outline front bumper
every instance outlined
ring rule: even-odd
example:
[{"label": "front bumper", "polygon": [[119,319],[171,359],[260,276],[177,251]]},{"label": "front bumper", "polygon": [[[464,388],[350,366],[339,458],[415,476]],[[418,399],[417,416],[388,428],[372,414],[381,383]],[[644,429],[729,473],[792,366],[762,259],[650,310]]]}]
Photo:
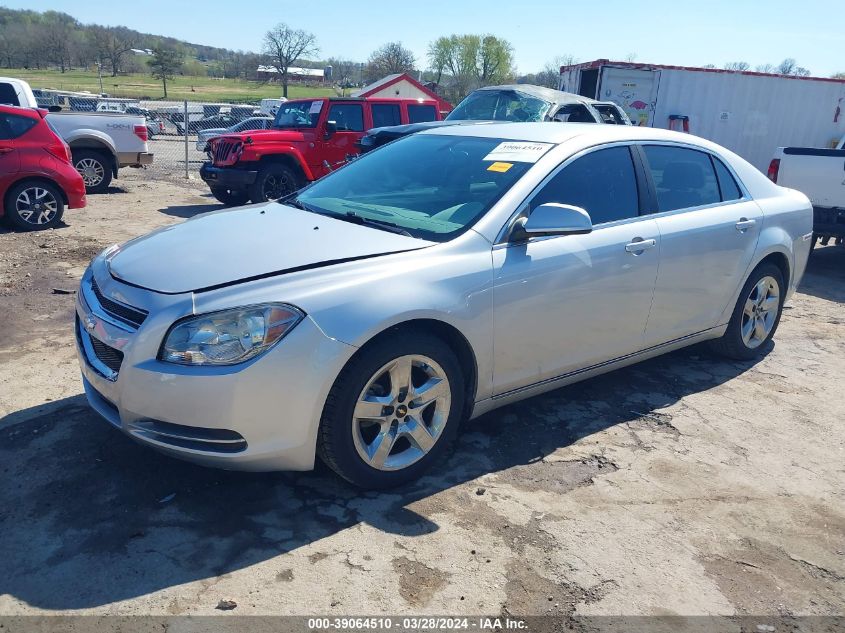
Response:
[{"label": "front bumper", "polygon": [[[100,256],[84,276],[77,297],[77,349],[85,390],[90,406],[113,425],[137,441],[174,456],[207,465],[236,470],[310,470],[314,463],[317,430],[325,399],[338,372],[355,351],[353,347],[326,337],[308,316],[268,353],[241,365],[225,367],[186,367],[157,361],[158,349],[172,322],[191,313],[192,295],[161,295],[127,286],[110,277]],[[114,316],[127,304],[149,312],[137,328]],[[92,279],[96,279],[97,291],[93,291]]]},{"label": "front bumper", "polygon": [[244,189],[254,183],[257,176],[257,171],[232,168],[223,168],[213,167],[210,163],[206,162],[200,167],[200,178],[210,186],[214,188],[237,189]]}]

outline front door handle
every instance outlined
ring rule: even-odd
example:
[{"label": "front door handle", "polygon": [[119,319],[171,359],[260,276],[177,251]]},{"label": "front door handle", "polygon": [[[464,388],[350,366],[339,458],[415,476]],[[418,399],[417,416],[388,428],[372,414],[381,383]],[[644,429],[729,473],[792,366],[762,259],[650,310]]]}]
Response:
[{"label": "front door handle", "polygon": [[756,224],[756,220],[752,219],[742,218],[735,224],[736,229],[741,232],[743,232],[748,229],[752,227]]},{"label": "front door handle", "polygon": [[14,151],[14,148],[8,147],[0,147],[0,154],[5,154]]},{"label": "front door handle", "polygon": [[640,238],[635,238],[632,242],[626,244],[625,249],[628,253],[638,254],[646,250],[653,248],[656,244],[656,239],[650,239],[644,240]]}]

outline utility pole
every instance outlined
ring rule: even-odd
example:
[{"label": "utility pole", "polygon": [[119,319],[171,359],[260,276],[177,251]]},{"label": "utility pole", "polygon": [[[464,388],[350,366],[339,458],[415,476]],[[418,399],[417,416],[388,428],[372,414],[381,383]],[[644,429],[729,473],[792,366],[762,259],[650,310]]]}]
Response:
[{"label": "utility pole", "polygon": [[104,91],[103,88],[103,84],[101,68],[101,63],[102,62],[98,61],[96,63],[98,71],[98,77],[99,81],[100,93],[102,95]]}]

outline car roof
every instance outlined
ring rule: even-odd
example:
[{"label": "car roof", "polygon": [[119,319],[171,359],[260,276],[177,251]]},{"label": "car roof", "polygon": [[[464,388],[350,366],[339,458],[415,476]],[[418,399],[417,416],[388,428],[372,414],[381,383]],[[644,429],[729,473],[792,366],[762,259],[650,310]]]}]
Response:
[{"label": "car roof", "polygon": [[589,137],[589,140],[598,143],[645,140],[684,142],[708,147],[712,145],[704,139],[689,134],[656,128],[622,125],[612,125],[592,123],[512,122],[481,125],[457,125],[420,131],[419,134],[448,135],[487,138],[498,138],[515,141],[542,142],[560,144],[577,137]]}]

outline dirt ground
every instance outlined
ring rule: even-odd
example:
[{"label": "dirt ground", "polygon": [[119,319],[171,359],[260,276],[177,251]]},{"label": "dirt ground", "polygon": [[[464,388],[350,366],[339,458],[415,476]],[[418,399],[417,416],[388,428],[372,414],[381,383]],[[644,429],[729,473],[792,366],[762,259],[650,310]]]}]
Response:
[{"label": "dirt ground", "polygon": [[845,249],[819,249],[799,292],[786,308],[774,347],[757,363],[725,362],[697,346],[499,410],[467,424],[450,459],[416,485],[386,494],[361,493],[343,484],[323,468],[313,473],[243,474],[205,469],[158,455],[124,437],[87,408],[82,394],[72,336],[73,291],[89,259],[104,247],[216,207],[201,183],[149,182],[143,173],[126,171],[106,195],[92,196],[87,209],[67,212],[65,227],[44,233],[0,233],[0,613],[213,614],[220,600],[235,601],[237,614],[518,614],[845,615]]}]

